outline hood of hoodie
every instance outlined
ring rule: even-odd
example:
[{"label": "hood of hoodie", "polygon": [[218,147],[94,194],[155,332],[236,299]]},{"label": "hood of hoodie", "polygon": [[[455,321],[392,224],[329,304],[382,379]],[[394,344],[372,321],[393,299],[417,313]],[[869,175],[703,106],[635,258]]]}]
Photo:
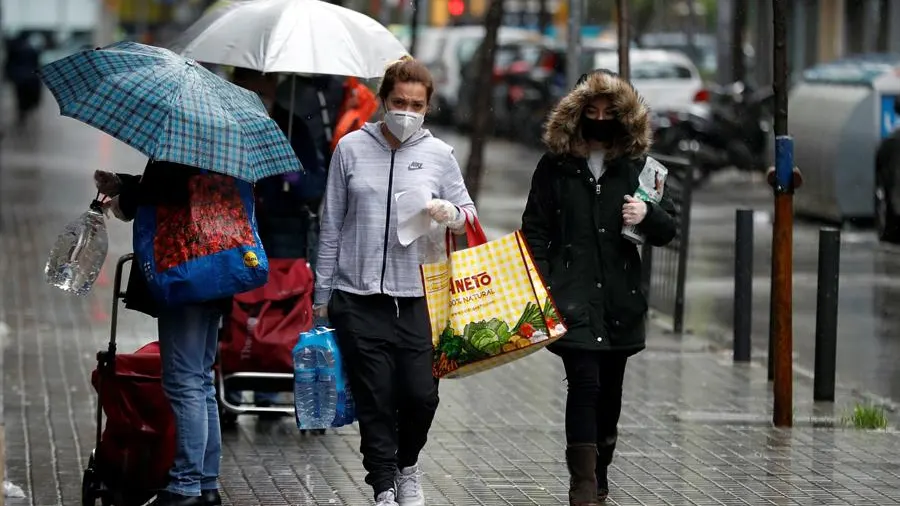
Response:
[{"label": "hood of hoodie", "polygon": [[[373,138],[387,151],[391,151],[392,149],[387,139],[382,132],[383,121],[379,121],[374,123],[366,123],[360,128]],[[424,141],[425,139],[433,137],[429,130],[421,128],[408,139],[400,145],[399,150],[414,146]]]},{"label": "hood of hoodie", "polygon": [[543,139],[550,151],[556,154],[568,154],[580,157],[588,157],[590,152],[589,146],[582,136],[581,129],[581,120],[584,109],[592,100],[601,95],[610,96],[613,114],[622,123],[624,134],[615,140],[607,151],[607,157],[611,159],[625,156],[638,159],[649,151],[652,141],[652,131],[649,110],[643,99],[631,83],[611,73],[593,72],[585,81],[577,86],[557,104],[550,114],[544,129]]}]

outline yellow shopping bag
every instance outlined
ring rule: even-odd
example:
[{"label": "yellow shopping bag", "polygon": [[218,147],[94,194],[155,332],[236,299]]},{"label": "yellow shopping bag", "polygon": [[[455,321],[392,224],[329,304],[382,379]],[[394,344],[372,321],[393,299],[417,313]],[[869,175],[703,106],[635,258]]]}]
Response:
[{"label": "yellow shopping bag", "polygon": [[476,224],[467,228],[470,248],[452,252],[447,260],[420,266],[432,328],[434,349],[434,376],[440,378],[455,378],[464,377],[508,363],[533,353],[562,337],[566,329],[542,280],[521,232],[517,231],[487,243],[480,225]]}]

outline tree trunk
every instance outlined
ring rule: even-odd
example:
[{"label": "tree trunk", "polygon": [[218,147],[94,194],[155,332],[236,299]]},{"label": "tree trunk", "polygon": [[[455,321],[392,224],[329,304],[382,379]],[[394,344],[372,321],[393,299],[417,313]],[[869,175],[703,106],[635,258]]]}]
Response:
[{"label": "tree trunk", "polygon": [[747,0],[734,0],[734,10],[732,41],[732,66],[733,64],[732,82],[745,81],[746,77],[746,71],[744,47],[744,33],[747,22],[747,9],[748,5]]},{"label": "tree trunk", "polygon": [[411,32],[410,46],[409,51],[414,58],[416,54],[419,26],[419,0],[412,0],[411,5],[412,13],[410,30]]},{"label": "tree trunk", "polygon": [[546,34],[547,30],[551,23],[551,15],[548,8],[547,4],[548,0],[539,0],[538,28],[541,34]]},{"label": "tree trunk", "polygon": [[629,32],[632,27],[630,25],[630,16],[628,0],[616,0],[618,25],[617,29],[618,33],[618,46],[619,68],[618,70],[620,77],[626,80],[630,80],[630,41]]},{"label": "tree trunk", "polygon": [[503,0],[491,0],[485,19],[485,25],[486,31],[484,40],[477,54],[477,84],[474,89],[479,90],[473,102],[473,112],[470,151],[464,178],[470,195],[474,201],[477,201],[480,189],[483,170],[484,150],[487,143],[492,118],[491,105],[493,94],[493,74],[498,32],[503,16]]},{"label": "tree trunk", "polygon": [[890,30],[890,10],[897,7],[891,5],[890,0],[879,0],[878,7],[878,27],[875,52],[888,52]]},{"label": "tree trunk", "polygon": [[[649,31],[656,16],[663,13],[657,11],[655,2],[647,0],[631,1],[624,5],[624,9],[626,18],[625,22],[629,31],[629,39],[637,47],[641,47],[641,39],[643,35]],[[620,2],[616,1],[616,16],[619,17]]]}]

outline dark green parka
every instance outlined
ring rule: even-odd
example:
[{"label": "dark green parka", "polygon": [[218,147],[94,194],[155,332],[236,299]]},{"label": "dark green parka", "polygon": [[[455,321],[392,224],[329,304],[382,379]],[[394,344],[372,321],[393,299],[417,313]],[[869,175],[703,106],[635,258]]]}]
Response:
[{"label": "dark green parka", "polygon": [[[638,247],[622,236],[624,196],[634,194],[652,139],[648,107],[630,83],[610,73],[595,72],[559,102],[549,117],[543,139],[549,150],[537,165],[523,218],[522,230],[568,330],[564,337],[549,347],[554,353],[567,349],[636,353],[645,347],[645,317],[648,306],[641,288],[641,261]],[[580,133],[583,108],[599,95],[606,95],[611,99],[613,113],[623,126],[621,135],[606,149],[604,174],[596,181],[588,166],[589,146]],[[674,238],[676,230],[672,203],[665,196],[659,204],[648,203],[647,215],[637,228],[653,246],[664,246]]]}]

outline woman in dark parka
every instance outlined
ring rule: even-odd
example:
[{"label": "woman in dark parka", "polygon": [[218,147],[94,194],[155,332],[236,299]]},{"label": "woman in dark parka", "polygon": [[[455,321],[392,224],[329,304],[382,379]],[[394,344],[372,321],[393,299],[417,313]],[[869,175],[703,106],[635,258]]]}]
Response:
[{"label": "woman in dark parka", "polygon": [[606,499],[609,492],[607,473],[617,440],[617,425],[621,410],[623,380],[627,358],[645,348],[645,317],[648,305],[641,287],[641,261],[638,247],[621,235],[623,227],[634,224],[650,245],[663,246],[675,237],[674,207],[666,197],[658,205],[633,198],[652,138],[648,108],[630,83],[611,72],[600,70],[582,76],[575,88],[552,110],[545,128],[544,141],[548,149],[536,168],[521,228],[569,332],[548,348],[563,359],[568,385],[566,409],[567,464],[570,474],[570,505],[591,506]]}]

